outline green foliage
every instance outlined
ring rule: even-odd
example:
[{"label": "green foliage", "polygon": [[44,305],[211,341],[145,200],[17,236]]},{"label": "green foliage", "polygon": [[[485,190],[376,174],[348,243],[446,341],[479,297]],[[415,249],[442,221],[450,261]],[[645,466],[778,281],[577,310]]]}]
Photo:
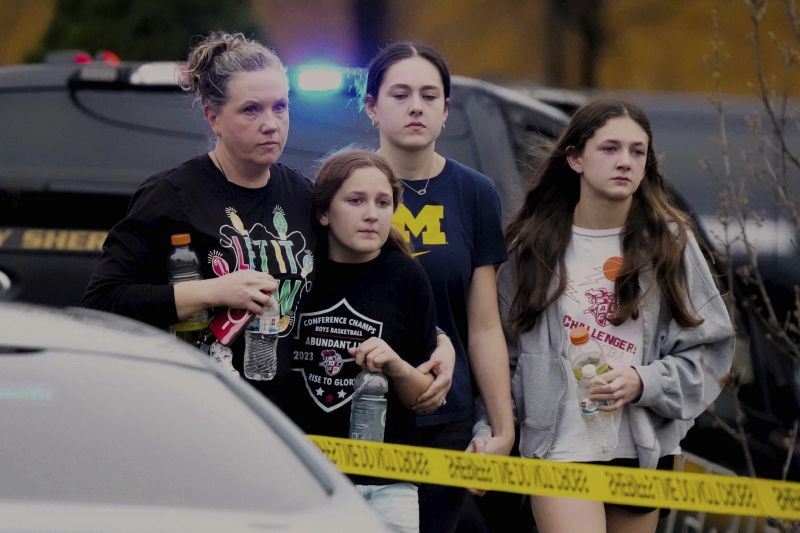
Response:
[{"label": "green foliage", "polygon": [[152,0],[58,0],[52,22],[41,45],[28,59],[39,62],[47,51],[63,49],[83,49],[90,53],[100,50],[110,50],[116,53],[124,60],[177,60],[185,58],[190,47],[203,36],[213,31],[241,32],[250,37],[258,37],[259,29],[251,14],[251,2],[246,0]]}]

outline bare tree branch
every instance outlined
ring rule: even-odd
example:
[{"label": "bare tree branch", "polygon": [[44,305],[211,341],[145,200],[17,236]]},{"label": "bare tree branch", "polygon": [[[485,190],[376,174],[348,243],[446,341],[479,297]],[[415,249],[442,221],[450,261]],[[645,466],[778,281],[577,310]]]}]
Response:
[{"label": "bare tree branch", "polygon": [[[776,83],[767,79],[762,58],[761,22],[769,0],[747,0],[753,27],[752,41],[755,52],[755,85],[769,131],[765,131],[759,119],[753,118],[748,121],[752,134],[758,141],[756,153],[745,153],[743,159],[747,171],[745,175],[734,175],[726,116],[727,110],[720,90],[721,66],[725,57],[719,29],[717,12],[713,12],[712,63],[716,93],[711,101],[717,112],[719,131],[719,146],[722,163],[721,176],[713,174],[721,183],[720,210],[717,216],[721,230],[711,234],[718,240],[717,255],[725,269],[727,288],[739,305],[730,305],[755,321],[770,343],[781,354],[800,362],[800,287],[794,287],[794,306],[783,316],[783,310],[777,311],[759,266],[759,251],[751,234],[754,228],[762,228],[767,219],[750,204],[748,176],[755,184],[766,183],[774,194],[778,209],[800,233],[800,201],[792,194],[789,169],[800,168],[796,155],[792,153],[786,143],[788,127],[793,123],[789,118],[789,92],[786,86],[793,79],[788,75],[781,91],[775,91]],[[740,369],[734,368],[725,389],[732,394],[735,404],[735,421],[724,420],[710,408],[715,424],[739,444],[749,473],[753,476],[757,475],[748,442],[747,421],[740,399]],[[789,452],[784,468],[784,478],[788,475],[797,435],[798,421],[794,421],[794,429],[790,438]],[[800,60],[795,61],[795,49],[789,46],[783,48],[786,68],[796,70]],[[792,24],[797,25],[796,10],[787,4],[793,17]],[[775,527],[785,529],[780,521],[774,520]],[[778,92],[782,93],[780,98],[774,97]],[[706,167],[710,172],[710,163],[706,162]],[[740,279],[741,287],[735,283]]]},{"label": "bare tree branch", "polygon": [[762,102],[765,110],[772,123],[775,134],[780,141],[782,154],[786,157],[800,170],[800,161],[795,155],[791,153],[786,145],[784,126],[777,116],[770,100],[770,92],[766,85],[763,62],[763,48],[760,35],[761,24],[761,20],[767,5],[767,0],[749,0],[749,4],[751,8],[750,16],[753,27],[752,39],[755,47],[756,75],[759,88],[758,95]]},{"label": "bare tree branch", "polygon": [[800,19],[798,19],[798,15],[796,5],[794,0],[784,0],[784,4],[788,14],[789,20],[792,25],[796,39],[800,40]]}]

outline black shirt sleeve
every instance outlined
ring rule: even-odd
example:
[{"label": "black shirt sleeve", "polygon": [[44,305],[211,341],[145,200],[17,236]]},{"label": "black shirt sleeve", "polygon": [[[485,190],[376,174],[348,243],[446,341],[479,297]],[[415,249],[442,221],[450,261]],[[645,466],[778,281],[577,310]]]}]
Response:
[{"label": "black shirt sleeve", "polygon": [[104,244],[101,256],[82,299],[82,305],[127,316],[163,328],[177,321],[173,288],[169,285],[166,260],[170,248],[169,235],[180,231],[181,225],[177,219],[182,211],[179,198],[173,187],[161,176],[155,176],[143,184],[132,198],[128,213],[125,218],[112,228]]}]

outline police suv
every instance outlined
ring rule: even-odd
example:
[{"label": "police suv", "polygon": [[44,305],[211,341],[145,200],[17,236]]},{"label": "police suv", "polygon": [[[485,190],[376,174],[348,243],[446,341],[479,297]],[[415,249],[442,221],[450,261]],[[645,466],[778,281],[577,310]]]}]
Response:
[{"label": "police suv", "polygon": [[[0,154],[0,298],[55,305],[78,305],[108,230],[125,214],[130,195],[145,178],[209,150],[213,145],[199,105],[177,85],[175,62],[131,64],[95,60],[83,53],[74,56],[84,63],[64,62],[62,53],[57,62],[0,68],[0,106],[2,110]],[[533,99],[475,79],[454,77],[448,126],[436,146],[441,152],[495,178],[507,218],[521,201],[525,157],[517,155],[519,148],[556,136],[567,118],[561,111]],[[292,107],[291,128],[282,161],[312,177],[315,164],[329,151],[353,144],[373,148],[378,136],[365,114],[361,112],[354,84],[363,71],[326,65],[307,65],[289,69]]]}]

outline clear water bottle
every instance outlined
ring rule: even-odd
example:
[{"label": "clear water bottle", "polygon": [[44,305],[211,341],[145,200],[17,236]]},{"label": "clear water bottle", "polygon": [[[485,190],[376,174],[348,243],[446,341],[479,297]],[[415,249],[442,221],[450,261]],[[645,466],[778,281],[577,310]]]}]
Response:
[{"label": "clear water bottle", "polygon": [[[579,383],[582,378],[582,373],[586,365],[591,365],[594,369],[595,376],[602,381],[602,375],[609,371],[609,366],[606,360],[602,346],[596,339],[591,338],[588,329],[583,326],[579,326],[570,331],[569,337],[571,343],[567,354],[569,359],[573,374]],[[603,400],[600,405],[607,405],[607,401]]]},{"label": "clear water bottle", "polygon": [[271,304],[262,314],[255,317],[248,325],[245,331],[244,374],[247,379],[258,381],[266,381],[271,380],[275,377],[277,370],[277,351],[278,335],[280,331],[280,312],[279,305],[274,297],[270,296]]},{"label": "clear water bottle", "polygon": [[355,392],[352,400],[349,431],[349,438],[353,439],[379,442],[383,442],[387,408],[387,400],[385,395],[388,391],[388,379],[381,373],[374,373],[364,370],[356,376],[354,383]]},{"label": "clear water bottle", "polygon": [[619,440],[619,435],[611,413],[607,413],[599,410],[599,402],[590,399],[590,388],[597,383],[604,383],[596,374],[595,366],[587,363],[582,369],[582,377],[578,383],[579,410],[586,427],[591,446],[602,455],[608,456],[617,447]]},{"label": "clear water bottle", "polygon": [[[172,234],[171,241],[173,248],[168,260],[169,281],[171,285],[187,281],[202,279],[198,257],[190,245],[191,241],[191,234]],[[208,311],[204,309],[181,321],[170,326],[170,332],[189,343],[196,344],[209,323]]]}]

